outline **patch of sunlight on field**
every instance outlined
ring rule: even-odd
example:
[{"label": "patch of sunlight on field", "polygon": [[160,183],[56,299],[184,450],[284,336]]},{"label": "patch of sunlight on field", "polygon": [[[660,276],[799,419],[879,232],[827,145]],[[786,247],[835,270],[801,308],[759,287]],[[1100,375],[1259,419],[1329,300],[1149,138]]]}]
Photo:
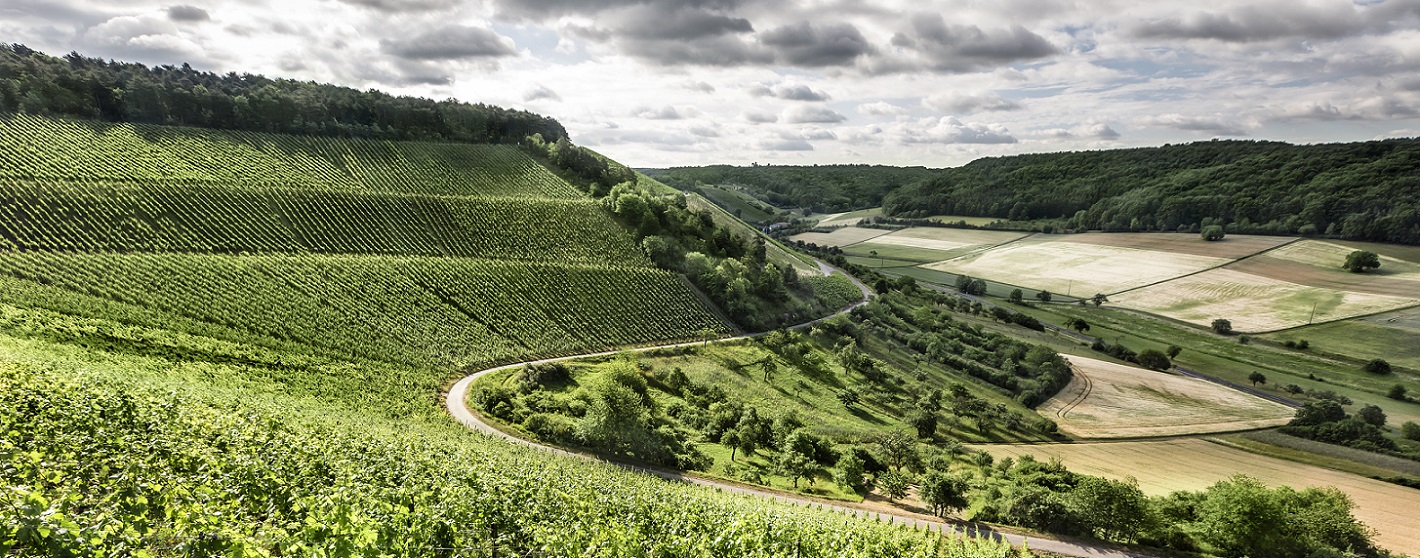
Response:
[{"label": "patch of sunlight on field", "polygon": [[1075,373],[1070,383],[1059,393],[1036,409],[1039,413],[1058,423],[1062,431],[1074,437],[1092,439],[1146,437],[1214,433],[1262,428],[1286,424],[1295,413],[1289,407],[1207,381],[1077,356],[1066,356]]},{"label": "patch of sunlight on field", "polygon": [[1111,302],[1124,307],[1153,313],[1206,327],[1215,319],[1228,319],[1236,332],[1264,332],[1361,316],[1420,304],[1420,299],[1312,287],[1226,268],[1212,270],[1113,296]]},{"label": "patch of sunlight on field", "polygon": [[1034,289],[1083,296],[1099,293],[1113,293],[1143,286],[1226,264],[1229,259],[1055,240],[1034,237],[983,252],[924,266],[930,269],[971,276]]},{"label": "patch of sunlight on field", "polygon": [[1162,495],[1181,490],[1198,491],[1235,474],[1247,474],[1272,486],[1313,487],[1335,486],[1349,495],[1356,504],[1354,516],[1379,532],[1376,541],[1385,548],[1414,555],[1420,553],[1420,523],[1414,516],[1419,493],[1414,489],[1324,468],[1254,454],[1200,439],[1193,438],[1158,441],[1051,444],[972,445],[972,449],[984,449],[999,459],[1030,454],[1040,459],[1059,458],[1071,471],[1117,479],[1133,476],[1147,495]]}]

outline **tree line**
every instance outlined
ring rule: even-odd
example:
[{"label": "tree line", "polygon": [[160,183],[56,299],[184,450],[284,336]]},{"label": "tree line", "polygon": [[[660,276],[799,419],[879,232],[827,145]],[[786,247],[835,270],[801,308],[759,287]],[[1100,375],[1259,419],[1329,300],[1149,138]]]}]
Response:
[{"label": "tree line", "polygon": [[1348,239],[1420,244],[1420,138],[1308,145],[1255,141],[1212,141],[1150,148],[1024,155],[980,159],[961,167],[937,171],[932,178],[892,191],[883,198],[884,213],[894,217],[915,218],[941,214],[994,217],[1059,229],[1122,231],[1198,231],[1213,225],[1225,227],[1228,233],[1323,235]]},{"label": "tree line", "polygon": [[566,130],[556,120],[524,111],[451,100],[440,101],[287,79],[272,79],[260,75],[198,71],[187,64],[154,66],[86,57],[73,52],[62,57],[49,56],[19,44],[0,44],[0,112],[125,122],[302,135],[480,143],[516,143],[535,133],[554,142],[567,136]]},{"label": "tree line", "polygon": [[897,167],[877,165],[822,165],[802,166],[754,165],[746,167],[723,165],[700,167],[682,167],[647,171],[651,176],[681,190],[695,191],[698,185],[708,184],[745,186],[758,198],[774,206],[801,208],[817,213],[841,212],[880,206],[887,194],[895,189],[919,182],[932,176],[932,171],[923,167]]}]

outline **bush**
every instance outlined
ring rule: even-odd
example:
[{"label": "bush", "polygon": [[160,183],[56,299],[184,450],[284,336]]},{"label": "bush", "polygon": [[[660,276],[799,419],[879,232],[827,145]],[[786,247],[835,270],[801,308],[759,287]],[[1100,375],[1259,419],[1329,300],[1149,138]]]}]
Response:
[{"label": "bush", "polygon": [[1138,354],[1137,359],[1140,365],[1147,368],[1160,371],[1169,369],[1172,365],[1168,356],[1162,352],[1154,349],[1145,349]]},{"label": "bush", "polygon": [[1412,421],[1406,421],[1401,428],[1401,435],[1406,439],[1414,441],[1420,441],[1420,425]]},{"label": "bush", "polygon": [[1387,392],[1387,397],[1395,400],[1404,401],[1408,401],[1407,388],[1401,384],[1396,384]]},{"label": "bush", "polygon": [[1221,335],[1226,335],[1232,333],[1232,326],[1230,320],[1220,318],[1212,321],[1211,326],[1212,330]]},{"label": "bush", "polygon": [[1363,365],[1363,370],[1369,373],[1379,375],[1387,375],[1392,372],[1391,365],[1386,361],[1382,359],[1374,359]]},{"label": "bush", "polygon": [[1217,241],[1223,239],[1225,235],[1225,231],[1223,227],[1219,225],[1210,225],[1203,228],[1200,234],[1201,238],[1207,241]]}]

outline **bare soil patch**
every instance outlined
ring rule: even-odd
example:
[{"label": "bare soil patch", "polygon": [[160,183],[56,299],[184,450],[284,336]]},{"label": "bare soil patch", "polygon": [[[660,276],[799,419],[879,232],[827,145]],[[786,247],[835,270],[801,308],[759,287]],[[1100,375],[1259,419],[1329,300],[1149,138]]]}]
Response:
[{"label": "bare soil patch", "polygon": [[1308,286],[1355,292],[1404,297],[1413,297],[1420,293],[1420,264],[1394,258],[1382,256],[1381,268],[1361,273],[1351,273],[1340,267],[1353,247],[1326,242],[1304,240],[1282,247],[1263,255],[1234,263],[1227,267],[1240,271]]}]

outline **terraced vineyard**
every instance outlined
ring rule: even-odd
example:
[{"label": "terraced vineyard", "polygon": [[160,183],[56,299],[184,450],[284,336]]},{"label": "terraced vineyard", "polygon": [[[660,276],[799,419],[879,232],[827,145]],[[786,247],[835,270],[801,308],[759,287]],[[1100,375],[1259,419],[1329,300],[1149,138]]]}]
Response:
[{"label": "terraced vineyard", "polygon": [[67,121],[17,116],[0,120],[0,278],[6,303],[89,316],[124,315],[127,322],[194,332],[216,325],[221,337],[266,345],[293,343],[325,353],[444,369],[705,335],[729,330],[677,276],[654,269],[630,236],[598,204],[512,146],[380,142]]}]

